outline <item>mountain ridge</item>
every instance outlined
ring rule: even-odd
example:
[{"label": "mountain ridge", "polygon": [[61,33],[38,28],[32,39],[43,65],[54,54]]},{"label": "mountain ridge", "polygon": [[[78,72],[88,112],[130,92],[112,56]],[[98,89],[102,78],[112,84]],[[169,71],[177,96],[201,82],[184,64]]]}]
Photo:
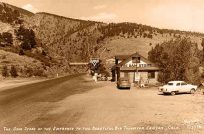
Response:
[{"label": "mountain ridge", "polygon": [[[13,6],[3,4],[2,11],[0,7],[0,15],[9,17],[12,19],[4,19],[4,17],[0,18],[0,28],[3,29],[3,25],[7,25],[10,30],[6,30],[11,34],[13,42],[14,43],[1,46],[0,49],[6,51],[22,54],[25,56],[31,57],[42,63],[45,69],[44,71],[52,75],[68,73],[78,72],[86,70],[81,68],[79,69],[76,67],[72,68],[69,64],[71,62],[88,62],[91,57],[100,57],[104,61],[113,57],[118,54],[131,54],[137,51],[146,57],[148,57],[148,52],[158,44],[179,38],[188,38],[198,45],[201,50],[202,48],[201,43],[204,33],[165,29],[161,29],[145,25],[134,23],[125,22],[121,23],[105,23],[93,21],[89,21],[70,18],[49,13],[44,12],[34,13],[27,12],[23,9]],[[21,39],[21,36],[26,36],[25,32],[31,35],[26,38]],[[9,12],[2,12],[5,8]]]},{"label": "mountain ridge", "polygon": [[[57,17],[66,18],[64,19],[69,19],[73,20],[87,22],[85,21],[92,22],[106,24],[114,24],[113,22],[109,23],[102,22],[90,20],[86,20],[73,18],[63,16],[47,12],[39,12],[33,13],[25,9],[23,9],[19,7],[3,2],[0,2],[2,4],[6,4],[6,5],[11,7],[15,9],[20,11],[22,14],[24,11],[24,15],[32,16],[36,14],[42,14],[51,15]],[[191,33],[200,35],[204,35],[204,32],[193,31],[181,30],[177,29],[165,28],[160,28],[158,27],[145,24],[142,24],[134,22],[118,22],[121,23],[125,23],[136,24],[145,26],[150,27],[154,29],[158,29],[166,31],[173,31],[178,32]],[[116,22],[115,24],[117,24]]]}]

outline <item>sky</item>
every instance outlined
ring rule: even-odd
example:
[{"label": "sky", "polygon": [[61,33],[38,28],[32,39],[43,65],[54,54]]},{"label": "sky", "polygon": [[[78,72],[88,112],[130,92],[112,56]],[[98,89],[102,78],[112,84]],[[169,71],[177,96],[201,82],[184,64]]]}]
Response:
[{"label": "sky", "polygon": [[152,26],[162,28],[176,29],[188,31],[203,32],[204,34],[204,0],[0,0],[1,2],[5,2],[16,6],[21,7],[35,13],[38,12],[46,12],[55,14],[71,18],[75,18],[79,19],[99,21],[110,23],[111,22],[133,22]]}]

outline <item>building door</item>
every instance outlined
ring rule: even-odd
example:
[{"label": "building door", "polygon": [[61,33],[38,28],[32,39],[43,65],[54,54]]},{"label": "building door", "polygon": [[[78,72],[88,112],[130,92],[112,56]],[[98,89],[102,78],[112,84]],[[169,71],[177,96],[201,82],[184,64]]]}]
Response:
[{"label": "building door", "polygon": [[129,78],[129,73],[128,72],[124,72],[124,76],[125,78]]}]

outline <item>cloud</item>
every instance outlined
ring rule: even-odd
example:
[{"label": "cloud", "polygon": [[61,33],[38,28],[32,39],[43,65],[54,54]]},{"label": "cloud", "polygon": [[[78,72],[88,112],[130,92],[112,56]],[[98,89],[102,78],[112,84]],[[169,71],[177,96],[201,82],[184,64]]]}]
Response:
[{"label": "cloud", "polygon": [[22,7],[22,8],[29,11],[34,13],[39,12],[39,10],[31,5],[32,4],[27,4]]},{"label": "cloud", "polygon": [[103,9],[107,7],[107,5],[97,5],[93,7],[93,9],[98,10]]},{"label": "cloud", "polygon": [[112,22],[118,22],[119,20],[119,18],[116,14],[112,13],[103,12],[96,15],[87,17],[82,17],[79,19],[86,20],[90,20],[104,22],[109,22],[107,23]]}]

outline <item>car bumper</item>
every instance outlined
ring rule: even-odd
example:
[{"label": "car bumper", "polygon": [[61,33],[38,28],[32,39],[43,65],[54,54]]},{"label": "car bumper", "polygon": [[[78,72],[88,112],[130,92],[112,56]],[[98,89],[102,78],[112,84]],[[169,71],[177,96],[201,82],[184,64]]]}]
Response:
[{"label": "car bumper", "polygon": [[119,88],[130,88],[132,86],[130,85],[118,85]]},{"label": "car bumper", "polygon": [[167,91],[163,91],[163,93],[172,93],[168,91]]},{"label": "car bumper", "polygon": [[171,93],[171,92],[165,89],[161,88],[159,88],[158,91],[164,93]]}]

